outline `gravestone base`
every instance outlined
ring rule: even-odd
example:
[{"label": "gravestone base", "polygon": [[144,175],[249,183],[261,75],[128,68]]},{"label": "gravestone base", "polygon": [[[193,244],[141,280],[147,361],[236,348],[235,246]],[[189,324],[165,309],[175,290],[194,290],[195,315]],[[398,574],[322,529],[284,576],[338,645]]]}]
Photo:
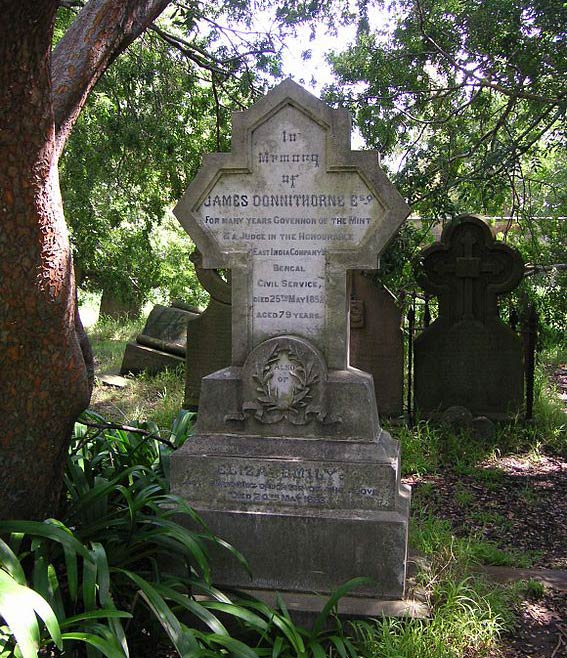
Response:
[{"label": "gravestone base", "polygon": [[404,591],[410,489],[399,482],[399,444],[381,430],[377,441],[370,443],[316,439],[215,435],[196,435],[172,459],[172,488],[192,505],[215,534],[235,546],[248,560],[254,577],[253,581],[233,556],[223,550],[212,556],[216,584],[228,587],[328,594],[349,579],[365,575],[377,582],[359,588],[350,594],[390,600],[402,599]]},{"label": "gravestone base", "polygon": [[518,336],[498,318],[494,317],[483,323],[476,321],[459,322],[452,325],[443,319],[439,319],[425,330],[415,341],[415,405],[423,418],[435,417],[450,407],[463,407],[469,410],[473,416],[484,416],[493,420],[505,420],[515,415],[523,404],[523,377],[522,344]]},{"label": "gravestone base", "polygon": [[149,314],[143,330],[136,338],[136,342],[129,342],[126,347],[120,371],[121,376],[128,373],[139,374],[143,372],[154,375],[166,369],[172,369],[184,367],[185,360],[187,325],[189,321],[199,317],[198,310],[181,302],[175,302],[169,308],[157,303]]},{"label": "gravestone base", "polygon": [[[427,619],[431,614],[430,608],[423,600],[409,598],[392,600],[380,599],[369,597],[344,596],[338,601],[336,614],[341,621],[351,621],[369,619],[379,619],[383,617],[393,617]],[[247,589],[242,592],[262,601],[274,609],[278,608],[278,597],[282,598],[289,613],[294,623],[304,628],[312,628],[329,597],[308,593],[286,592],[271,590],[257,590]],[[332,617],[329,621],[329,629],[334,628],[334,620]]]},{"label": "gravestone base", "polygon": [[178,368],[185,367],[185,359],[180,356],[135,343],[132,342],[127,344],[124,354],[123,361],[120,370],[120,374],[126,374],[130,373],[135,375],[144,372],[154,375],[166,369],[172,370]]}]

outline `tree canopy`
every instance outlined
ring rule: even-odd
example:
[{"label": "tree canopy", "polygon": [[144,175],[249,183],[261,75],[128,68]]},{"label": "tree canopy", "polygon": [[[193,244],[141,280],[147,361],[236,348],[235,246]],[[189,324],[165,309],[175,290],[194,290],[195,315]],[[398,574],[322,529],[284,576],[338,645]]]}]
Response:
[{"label": "tree canopy", "polygon": [[[338,81],[329,91],[330,98],[349,105],[369,146],[395,158],[398,168],[397,180],[417,213],[438,216],[472,209],[490,214],[515,215],[528,200],[523,187],[537,163],[565,145],[562,124],[567,106],[566,26],[567,10],[564,4],[548,0],[443,0],[394,0],[390,2],[368,2],[360,18],[356,42],[343,53],[330,56]],[[378,7],[387,13],[389,22],[373,25],[371,9]]]}]

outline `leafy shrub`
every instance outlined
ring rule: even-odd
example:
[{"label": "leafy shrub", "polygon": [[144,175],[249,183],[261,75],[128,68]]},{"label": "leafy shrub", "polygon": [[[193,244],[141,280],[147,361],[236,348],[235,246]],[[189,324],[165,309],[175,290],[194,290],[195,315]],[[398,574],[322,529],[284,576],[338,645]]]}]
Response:
[{"label": "leafy shrub", "polygon": [[[126,428],[106,423],[100,416],[88,411],[76,425],[65,477],[67,503],[63,520],[0,522],[0,532],[7,540],[0,540],[0,614],[6,623],[0,627],[0,657],[36,658],[42,646],[80,653],[79,645],[85,645],[88,658],[127,658],[143,632],[151,634],[157,644],[164,635],[180,656],[218,656],[225,652],[244,658],[291,656],[320,658],[326,654],[326,646],[333,646],[340,655],[357,657],[354,646],[336,630],[326,629],[339,598],[366,579],[354,579],[337,590],[327,602],[312,631],[295,626],[281,599],[278,611],[251,597],[224,594],[212,585],[208,551],[211,544],[232,552],[246,569],[245,559],[233,548],[211,534],[194,510],[182,499],[168,492],[169,461],[172,451],[182,445],[191,430],[193,413],[181,412],[169,433],[160,432],[155,424]],[[230,634],[225,624],[229,619],[239,639]],[[180,516],[190,521],[192,530],[180,522]],[[38,626],[36,612],[45,623]],[[12,613],[16,604],[18,615]]]}]

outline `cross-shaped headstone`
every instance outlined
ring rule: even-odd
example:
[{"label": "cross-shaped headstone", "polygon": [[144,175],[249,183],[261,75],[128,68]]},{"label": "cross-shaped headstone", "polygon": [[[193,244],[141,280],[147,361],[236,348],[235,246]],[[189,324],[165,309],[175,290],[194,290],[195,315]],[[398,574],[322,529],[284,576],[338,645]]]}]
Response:
[{"label": "cross-shaped headstone", "polygon": [[350,148],[350,119],[346,111],[332,109],[290,80],[286,80],[248,110],[234,115],[231,154],[219,153],[207,156],[201,169],[174,212],[203,255],[203,266],[210,268],[228,268],[232,269],[233,335],[233,365],[242,365],[250,351],[262,341],[275,336],[290,334],[305,338],[321,350],[329,368],[342,369],[347,366],[348,354],[346,276],[349,269],[376,268],[378,256],[408,214],[408,207],[380,169],[375,152],[353,152]]},{"label": "cross-shaped headstone", "polygon": [[497,295],[510,291],[516,287],[523,274],[523,262],[517,251],[500,242],[494,240],[489,227],[480,219],[473,215],[463,215],[453,222],[444,230],[440,241],[424,251],[422,257],[423,272],[419,276],[421,285],[427,292],[439,296],[439,317],[447,317],[453,321],[466,320],[476,320],[483,321],[497,315]]}]

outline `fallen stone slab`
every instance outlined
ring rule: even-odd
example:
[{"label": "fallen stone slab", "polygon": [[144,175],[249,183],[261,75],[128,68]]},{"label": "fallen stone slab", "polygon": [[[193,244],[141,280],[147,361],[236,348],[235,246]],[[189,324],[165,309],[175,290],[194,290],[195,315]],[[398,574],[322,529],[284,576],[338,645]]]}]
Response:
[{"label": "fallen stone slab", "polygon": [[525,580],[536,580],[549,587],[559,591],[567,591],[567,571],[561,570],[530,568],[519,568],[482,565],[478,567],[477,571],[484,574],[492,581],[503,584]]},{"label": "fallen stone slab", "polygon": [[119,388],[124,388],[130,384],[130,380],[118,374],[112,373],[106,373],[97,376],[97,379],[105,385],[114,387]]}]

